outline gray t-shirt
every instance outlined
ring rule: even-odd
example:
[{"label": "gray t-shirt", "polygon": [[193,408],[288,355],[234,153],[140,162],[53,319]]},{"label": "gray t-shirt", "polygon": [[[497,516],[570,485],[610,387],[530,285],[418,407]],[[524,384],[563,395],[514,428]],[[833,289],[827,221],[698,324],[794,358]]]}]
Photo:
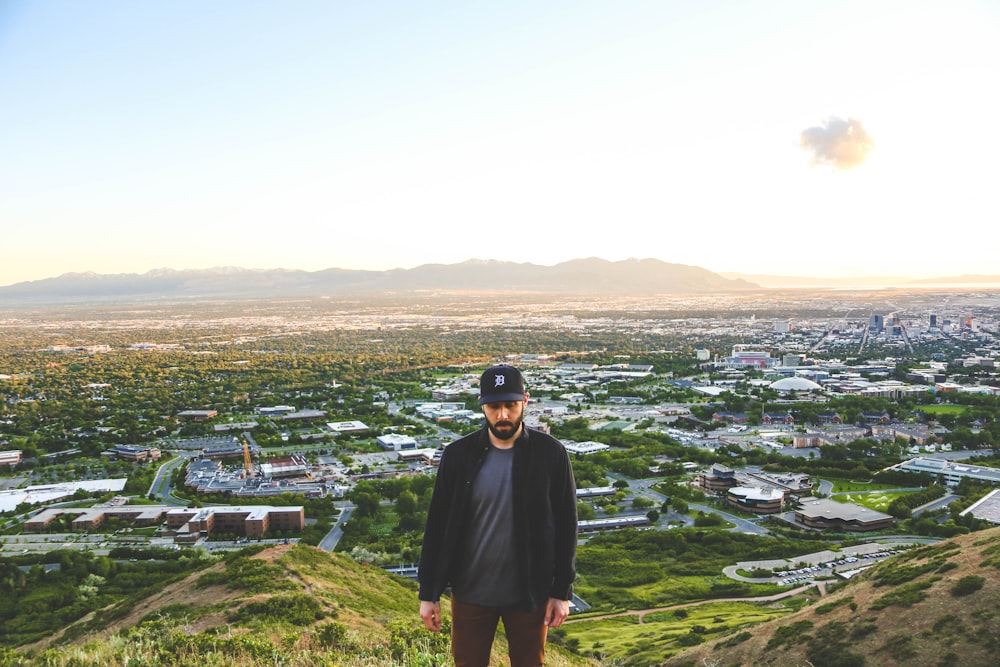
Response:
[{"label": "gray t-shirt", "polygon": [[484,462],[473,484],[468,512],[467,532],[463,537],[462,566],[453,583],[453,594],[459,600],[466,603],[490,606],[514,605],[521,601],[513,541],[513,502],[512,469],[514,448],[502,449],[491,446]]}]

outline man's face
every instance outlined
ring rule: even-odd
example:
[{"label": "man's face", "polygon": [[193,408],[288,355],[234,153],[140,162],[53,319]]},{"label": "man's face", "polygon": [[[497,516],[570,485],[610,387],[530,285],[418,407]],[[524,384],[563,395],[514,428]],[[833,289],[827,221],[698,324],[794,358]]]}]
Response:
[{"label": "man's face", "polygon": [[500,440],[505,441],[511,440],[518,434],[523,418],[523,412],[526,401],[508,401],[487,403],[482,406],[489,430]]}]

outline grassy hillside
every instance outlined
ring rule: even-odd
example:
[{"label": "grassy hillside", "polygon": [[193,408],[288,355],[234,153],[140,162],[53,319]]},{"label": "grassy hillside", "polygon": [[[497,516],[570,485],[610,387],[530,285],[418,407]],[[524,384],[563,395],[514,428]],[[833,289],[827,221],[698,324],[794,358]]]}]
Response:
[{"label": "grassy hillside", "polygon": [[1000,528],[962,536],[931,546],[914,549],[879,564],[850,580],[817,602],[793,614],[724,636],[679,653],[662,664],[672,667],[804,667],[808,665],[827,667],[951,667],[991,667],[998,664],[1000,641]]},{"label": "grassy hillside", "polygon": [[[244,667],[263,664],[295,667],[449,665],[449,635],[426,632],[419,620],[415,583],[358,563],[348,557],[298,545],[243,552],[167,586],[152,595],[96,612],[33,644],[20,647],[17,651],[0,649],[0,665],[43,665],[47,667],[153,665]],[[548,665],[570,667],[593,664],[550,645]],[[494,649],[495,661],[498,666],[507,646],[501,637]]]}]

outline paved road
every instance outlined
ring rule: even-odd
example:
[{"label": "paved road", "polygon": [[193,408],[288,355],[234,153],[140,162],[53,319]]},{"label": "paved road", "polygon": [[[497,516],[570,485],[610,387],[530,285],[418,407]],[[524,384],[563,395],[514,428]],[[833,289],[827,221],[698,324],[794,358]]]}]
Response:
[{"label": "paved road", "polygon": [[349,519],[355,507],[353,504],[345,504],[341,506],[341,511],[335,524],[324,538],[320,542],[318,546],[321,549],[330,552],[334,551],[341,538],[343,537],[343,526]]},{"label": "paved road", "polygon": [[768,535],[769,531],[750,520],[745,519],[726,512],[717,508],[689,502],[689,508],[707,513],[714,513],[719,515],[724,519],[736,525],[729,531],[737,531],[757,535]]},{"label": "paved road", "polygon": [[191,501],[173,496],[170,485],[172,475],[176,472],[192,458],[198,455],[192,452],[172,452],[177,455],[160,466],[147,493],[165,504],[181,506],[187,506]]},{"label": "paved road", "polygon": [[913,516],[917,516],[926,511],[930,511],[938,509],[946,508],[948,504],[956,500],[961,500],[960,496],[952,494],[946,494],[940,498],[913,509],[911,512]]}]

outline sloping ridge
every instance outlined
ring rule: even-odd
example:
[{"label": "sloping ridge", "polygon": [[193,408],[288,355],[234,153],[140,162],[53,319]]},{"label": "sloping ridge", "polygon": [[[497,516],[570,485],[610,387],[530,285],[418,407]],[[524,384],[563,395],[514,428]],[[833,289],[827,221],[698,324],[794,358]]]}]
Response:
[{"label": "sloping ridge", "polygon": [[[227,615],[251,602],[260,602],[280,595],[306,594],[318,601],[324,613],[363,634],[382,632],[384,621],[415,615],[415,585],[375,567],[365,566],[344,555],[327,553],[313,547],[280,544],[248,557],[253,560],[266,562],[269,567],[265,572],[270,581],[263,591],[243,588],[236,574],[226,584],[227,562],[220,563],[207,570],[199,571],[135,603],[128,612],[105,624],[98,631],[78,636],[72,643],[80,646],[96,639],[104,639],[146,620],[173,616],[177,607],[183,607],[184,627],[187,633],[203,632],[220,627],[232,626]],[[216,574],[210,585],[204,586],[198,581],[211,574]]]},{"label": "sloping ridge", "polygon": [[825,667],[926,667],[950,665],[957,667],[995,667],[1000,649],[1000,527],[909,550],[891,558],[858,575],[817,602],[793,614],[719,638],[715,638],[674,656],[663,664],[671,667],[715,665],[730,667],[813,665]]},{"label": "sloping ridge", "polygon": [[[321,666],[364,667],[385,664],[440,664],[449,651],[449,634],[427,632],[418,620],[417,583],[339,554],[304,545],[283,545],[227,555],[223,561],[199,571],[144,598],[113,606],[79,620],[45,641],[18,648],[18,662],[1,664],[36,665],[119,665],[142,664],[205,665],[204,653],[210,653],[217,667],[243,667],[250,664],[294,664],[303,667]],[[553,667],[583,667],[594,663],[552,646],[547,663]],[[502,637],[494,646],[495,661],[507,650]]]}]

